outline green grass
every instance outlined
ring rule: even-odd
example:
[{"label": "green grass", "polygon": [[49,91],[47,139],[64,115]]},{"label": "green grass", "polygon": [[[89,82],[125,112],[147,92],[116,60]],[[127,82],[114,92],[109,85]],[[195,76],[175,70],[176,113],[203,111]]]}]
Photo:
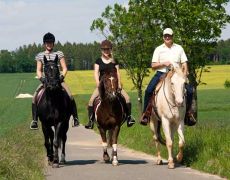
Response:
[{"label": "green grass", "polygon": [[[43,136],[41,131],[33,131],[29,130],[29,126],[31,119],[31,99],[15,99],[14,97],[19,93],[28,93],[32,94],[39,82],[34,78],[35,74],[1,74],[0,79],[1,86],[0,93],[0,124],[0,141],[1,145],[0,150],[0,179],[44,179],[43,175],[45,158],[45,149],[43,146]],[[197,125],[193,127],[186,127],[185,132],[186,145],[185,149],[184,164],[193,168],[225,177],[230,178],[230,172],[229,174],[230,165],[229,161],[230,155],[230,89],[224,89],[224,81],[230,77],[230,65],[226,66],[211,66],[210,72],[204,72],[201,80],[207,84],[198,87],[198,112],[199,120]],[[81,123],[84,124],[87,122],[87,106],[89,98],[95,86],[95,84],[92,71],[77,71],[73,72],[69,72],[66,81],[69,86],[77,102],[79,115]],[[126,125],[123,126],[119,137],[119,143],[131,148],[155,155],[155,147],[149,127],[144,127],[137,124],[131,128],[127,128]],[[132,85],[131,80],[126,78],[125,71],[122,71],[122,81],[125,89],[130,95],[133,105],[132,113],[138,121],[137,102],[137,94]],[[151,77],[147,77],[144,82],[144,86],[147,85]],[[163,156],[167,158],[166,148],[163,146]],[[177,152],[177,144],[174,151]],[[176,137],[175,141],[179,140]]]}]

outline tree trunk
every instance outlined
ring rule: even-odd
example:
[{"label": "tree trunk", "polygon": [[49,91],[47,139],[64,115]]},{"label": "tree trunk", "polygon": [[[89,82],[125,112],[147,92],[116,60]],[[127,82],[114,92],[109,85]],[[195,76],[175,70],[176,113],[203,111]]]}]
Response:
[{"label": "tree trunk", "polygon": [[138,87],[137,91],[138,89],[138,116],[141,117],[142,113],[142,91],[141,87]]}]

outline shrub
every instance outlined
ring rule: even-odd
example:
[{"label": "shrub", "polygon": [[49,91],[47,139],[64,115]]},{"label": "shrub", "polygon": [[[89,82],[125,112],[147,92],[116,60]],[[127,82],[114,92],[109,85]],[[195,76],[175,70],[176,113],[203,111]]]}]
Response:
[{"label": "shrub", "polygon": [[226,80],[224,84],[225,88],[230,88],[230,80]]}]

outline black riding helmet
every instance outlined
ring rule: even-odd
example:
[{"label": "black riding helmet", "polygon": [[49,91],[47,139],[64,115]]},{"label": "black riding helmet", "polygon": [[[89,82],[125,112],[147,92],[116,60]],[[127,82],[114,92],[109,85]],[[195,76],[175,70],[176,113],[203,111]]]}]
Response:
[{"label": "black riding helmet", "polygon": [[50,42],[54,43],[55,41],[55,36],[51,33],[50,32],[46,33],[43,37],[43,43]]},{"label": "black riding helmet", "polygon": [[111,49],[112,49],[112,44],[109,40],[105,40],[103,41],[102,41],[100,46],[102,50],[103,49],[108,49],[106,48]]}]

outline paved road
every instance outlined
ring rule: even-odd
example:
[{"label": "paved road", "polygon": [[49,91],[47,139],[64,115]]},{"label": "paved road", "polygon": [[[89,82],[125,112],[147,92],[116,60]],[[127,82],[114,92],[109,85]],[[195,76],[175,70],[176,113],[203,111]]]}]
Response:
[{"label": "paved road", "polygon": [[82,126],[75,128],[70,127],[68,134],[68,137],[66,149],[66,156],[67,164],[56,169],[51,168],[53,167],[48,167],[45,174],[47,180],[109,180],[154,180],[168,180],[166,179],[173,180],[196,180],[221,179],[220,177],[207,174],[181,166],[177,167],[174,169],[168,169],[165,161],[163,165],[159,166],[155,165],[156,159],[152,156],[125,148],[118,145],[118,152],[119,166],[115,167],[110,164],[105,164],[102,160],[102,153],[101,140],[98,134],[91,130],[87,130]]}]

